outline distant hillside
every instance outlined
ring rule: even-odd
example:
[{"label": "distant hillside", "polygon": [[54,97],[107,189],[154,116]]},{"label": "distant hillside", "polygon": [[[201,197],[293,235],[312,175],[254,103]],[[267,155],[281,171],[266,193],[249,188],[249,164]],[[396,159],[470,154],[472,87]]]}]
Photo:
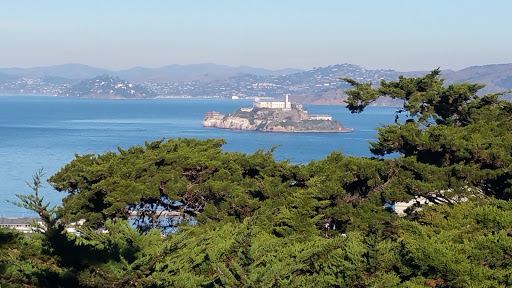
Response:
[{"label": "distant hillside", "polygon": [[61,65],[49,66],[44,67],[24,68],[0,68],[0,72],[8,75],[20,77],[29,77],[33,78],[42,77],[57,77],[82,80],[87,78],[91,78],[100,75],[107,74],[111,74],[109,70],[100,68],[97,68],[81,64],[65,64]]},{"label": "distant hillside", "polygon": [[10,75],[5,73],[1,73],[0,71],[0,81],[4,81],[13,80],[17,78],[16,76]]},{"label": "distant hillside", "polygon": [[184,81],[215,81],[224,79],[231,76],[243,74],[249,74],[261,76],[277,75],[295,73],[303,70],[293,69],[272,70],[261,68],[257,68],[246,66],[234,67],[209,63],[203,63],[205,64],[177,65],[178,64],[155,68],[134,67],[130,69],[113,72],[113,74],[132,81],[153,81],[160,82],[171,81],[175,82]]},{"label": "distant hillside", "polygon": [[[485,84],[486,86],[478,93],[481,95],[512,90],[512,64],[494,64],[482,66],[473,66],[458,71],[446,70],[442,70],[442,77],[445,78],[445,84],[461,83],[464,82]],[[317,75],[327,75],[351,78],[361,82],[371,82],[376,85],[380,82],[380,78],[387,81],[396,80],[399,75],[411,77],[417,77],[428,73],[428,71],[422,71],[400,72],[393,70],[368,70],[356,65],[335,65],[333,66],[323,67],[300,73],[300,74],[312,76]],[[351,87],[345,84],[345,86],[339,85],[333,89],[325,89],[325,87],[303,93],[295,93],[292,98],[295,102],[324,105],[332,104],[345,105],[344,101],[347,97],[343,91]],[[385,106],[396,106],[401,104],[399,101],[388,98],[381,98],[372,105]],[[330,67],[341,68],[334,75],[328,71]],[[512,101],[512,95],[506,95],[502,97]],[[294,77],[298,74],[286,75],[287,78]]]},{"label": "distant hillside", "polygon": [[100,98],[123,99],[131,99],[150,98],[155,97],[155,94],[147,88],[143,86],[134,84],[124,80],[122,80],[118,77],[114,77],[106,75],[102,75],[91,79],[85,80],[73,85],[62,93],[61,96],[81,97],[88,98]]},{"label": "distant hillside", "polygon": [[273,70],[246,66],[236,67],[207,63],[202,64],[178,65],[177,64],[155,68],[137,67],[117,71],[93,67],[81,64],[68,64],[42,67],[26,68],[0,68],[0,73],[3,74],[18,77],[30,77],[34,78],[47,76],[64,78],[82,80],[105,74],[117,76],[130,81],[136,81],[140,82],[149,80],[160,81],[175,81],[216,80],[240,74],[249,74],[261,76],[279,75],[295,73],[303,70],[288,68],[289,69]]},{"label": "distant hillside", "polygon": [[455,72],[442,74],[446,78],[445,82],[446,84],[466,82],[486,84],[486,87],[482,89],[481,93],[491,93],[512,90],[512,63],[508,64],[495,64],[480,66],[472,66]]},{"label": "distant hillside", "polygon": [[[135,97],[191,97],[250,98],[259,97],[278,98],[285,94],[289,94],[294,102],[308,104],[333,104],[344,105],[345,95],[343,91],[351,87],[339,79],[346,77],[362,82],[370,82],[377,86],[383,78],[385,81],[396,80],[399,75],[415,77],[428,73],[428,71],[417,71],[403,72],[386,69],[369,69],[353,64],[339,64],[315,68],[307,71],[292,69],[273,70],[243,66],[236,67],[207,63],[188,65],[172,65],[156,68],[137,67],[119,71],[111,71],[79,64],[70,64],[46,67],[26,68],[0,68],[0,93],[6,94],[79,95],[87,95],[92,88],[79,81],[86,81],[98,75],[112,75],[136,85],[141,92]],[[469,67],[458,71],[446,70],[441,71],[446,84],[466,82],[487,84],[480,94],[506,91],[512,89],[512,64],[494,64],[490,65]],[[108,90],[118,91],[101,87],[101,94],[96,91],[90,95],[127,98],[134,95],[103,93]],[[386,98],[375,105],[400,105],[395,101]],[[507,99],[512,100],[512,96],[506,95]]]}]

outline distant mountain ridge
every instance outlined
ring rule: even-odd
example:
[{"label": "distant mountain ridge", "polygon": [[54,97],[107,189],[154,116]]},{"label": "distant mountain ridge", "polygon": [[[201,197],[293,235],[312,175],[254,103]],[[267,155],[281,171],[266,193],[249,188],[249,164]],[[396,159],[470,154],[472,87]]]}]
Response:
[{"label": "distant mountain ridge", "polygon": [[512,89],[512,63],[508,64],[492,64],[480,66],[472,66],[456,71],[445,72],[442,76],[445,78],[445,83],[449,84],[465,82],[485,84],[487,86],[482,89],[481,93],[490,93],[506,91]]},{"label": "distant mountain ridge", "polygon": [[154,68],[140,67],[134,67],[129,69],[119,70],[111,70],[93,67],[87,65],[75,63],[50,66],[27,68],[0,68],[0,74],[21,77],[41,77],[48,76],[82,80],[106,74],[116,76],[133,81],[159,80],[164,81],[175,81],[198,80],[210,77],[215,79],[242,74],[249,74],[261,76],[278,75],[296,73],[304,70],[291,68],[276,70],[265,69],[246,66],[234,67],[209,63],[184,65],[175,64],[171,65]]},{"label": "distant mountain ridge", "polygon": [[81,64],[71,64],[66,64],[60,65],[39,67],[27,68],[0,68],[0,73],[8,75],[16,76],[21,77],[59,77],[71,79],[75,79],[82,80],[87,78],[91,78],[100,75],[107,74],[111,74],[111,70],[93,67],[87,65]]}]

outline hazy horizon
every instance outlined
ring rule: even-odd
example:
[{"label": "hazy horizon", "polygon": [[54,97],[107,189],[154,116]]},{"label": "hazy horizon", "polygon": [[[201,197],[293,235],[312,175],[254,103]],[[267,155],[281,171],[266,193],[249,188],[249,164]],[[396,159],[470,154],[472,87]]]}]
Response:
[{"label": "hazy horizon", "polygon": [[[400,70],[389,68],[374,67],[370,68],[364,66],[357,63],[333,63],[323,66],[315,66],[310,68],[304,69],[305,68],[287,67],[274,69],[270,68],[254,66],[245,65],[241,65],[237,66],[217,63],[202,63],[180,64],[168,64],[160,66],[156,66],[152,67],[148,66],[136,66],[119,69],[112,69],[104,67],[90,65],[82,63],[60,63],[62,64],[46,65],[37,66],[15,67],[0,67],[0,69],[34,69],[52,67],[56,67],[70,65],[80,65],[87,66],[92,68],[108,70],[109,71],[116,72],[138,68],[156,69],[161,68],[173,66],[178,65],[176,66],[210,65],[214,65],[225,66],[233,68],[240,68],[245,67],[257,69],[265,69],[273,71],[285,70],[290,69],[296,69],[306,71],[312,70],[315,68],[325,67],[337,65],[344,65],[344,64],[361,66],[361,68],[373,70],[383,70],[390,69],[399,72],[430,71],[439,67],[432,67],[428,69]],[[447,70],[458,71],[466,68],[478,66],[497,65],[512,64],[512,62],[508,63],[486,63],[478,65],[473,65],[457,68],[459,69],[452,69],[440,67],[442,71],[443,70]]]},{"label": "hazy horizon", "polygon": [[508,14],[512,9],[512,2],[504,0],[476,1],[445,1],[435,0],[427,2],[405,1],[336,1],[332,0],[314,1],[236,1],[230,0],[185,2],[156,0],[148,2],[118,0],[77,2],[58,0],[39,1],[20,0],[0,2],[0,30],[3,37],[0,47],[0,67],[11,68],[42,67],[75,63],[117,71],[137,67],[154,68],[177,64],[182,65],[212,63],[234,67],[247,66],[276,70],[290,68],[308,70],[313,68],[345,63],[355,64],[370,69],[391,69],[399,71],[424,71],[439,67],[443,69],[459,70],[466,67],[493,64],[512,63],[512,38],[507,37],[512,21]]}]

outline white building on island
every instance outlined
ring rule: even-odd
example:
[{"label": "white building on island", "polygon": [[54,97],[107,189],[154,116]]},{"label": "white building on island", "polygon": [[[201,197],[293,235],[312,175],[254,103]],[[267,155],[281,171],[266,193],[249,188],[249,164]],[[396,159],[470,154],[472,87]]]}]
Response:
[{"label": "white building on island", "polygon": [[289,101],[289,94],[285,94],[285,101],[261,101],[258,97],[256,98],[255,99],[253,103],[253,107],[258,108],[282,109],[292,109],[291,104]]}]

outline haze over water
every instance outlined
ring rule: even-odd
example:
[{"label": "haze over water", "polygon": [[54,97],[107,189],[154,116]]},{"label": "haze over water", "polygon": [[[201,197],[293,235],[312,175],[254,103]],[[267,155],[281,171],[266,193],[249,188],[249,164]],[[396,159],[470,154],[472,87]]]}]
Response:
[{"label": "haze over water", "polygon": [[[246,100],[193,99],[118,100],[64,98],[41,96],[1,96],[0,102],[0,216],[16,216],[31,215],[30,213],[6,201],[17,201],[15,194],[27,194],[31,192],[24,181],[30,181],[33,174],[43,167],[47,179],[74,158],[74,154],[101,153],[108,151],[117,151],[118,146],[124,149],[163,138],[224,138],[227,142],[223,149],[227,151],[236,151],[246,153],[253,153],[260,148],[267,150],[273,146],[280,145],[274,152],[276,160],[289,159],[291,163],[306,163],[324,158],[333,151],[342,151],[345,155],[364,156],[371,156],[368,147],[368,141],[375,139],[376,133],[375,128],[382,124],[393,123],[395,107],[369,107],[361,114],[351,114],[344,106],[325,106],[305,105],[310,113],[329,114],[339,121],[346,127],[355,129],[354,133],[277,133],[229,130],[202,127],[201,123],[205,112],[214,110],[223,113],[229,113],[240,107],[249,107],[253,102]],[[46,182],[42,194],[54,204],[60,204],[60,200],[65,194],[54,191]]]}]

